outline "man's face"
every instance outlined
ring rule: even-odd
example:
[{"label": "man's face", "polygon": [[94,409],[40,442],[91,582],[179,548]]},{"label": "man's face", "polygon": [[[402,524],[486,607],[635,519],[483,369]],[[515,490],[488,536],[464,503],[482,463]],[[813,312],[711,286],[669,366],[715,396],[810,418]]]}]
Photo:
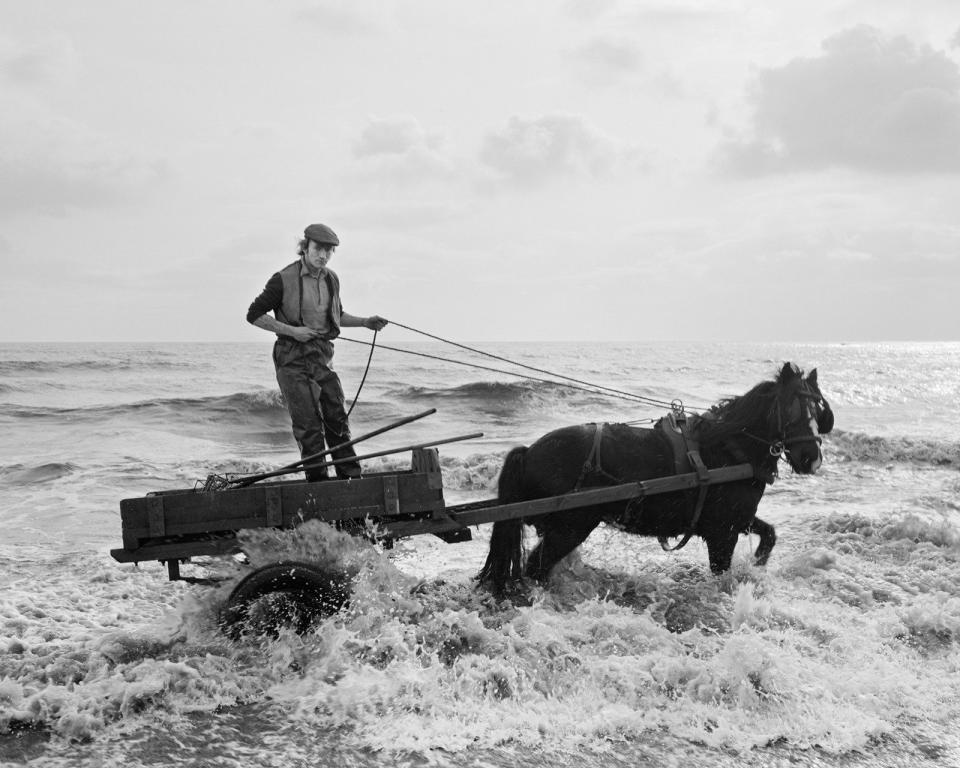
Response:
[{"label": "man's face", "polygon": [[336,246],[324,244],[319,244],[312,240],[309,241],[307,251],[304,257],[309,268],[314,271],[323,269],[331,258],[335,250]]}]

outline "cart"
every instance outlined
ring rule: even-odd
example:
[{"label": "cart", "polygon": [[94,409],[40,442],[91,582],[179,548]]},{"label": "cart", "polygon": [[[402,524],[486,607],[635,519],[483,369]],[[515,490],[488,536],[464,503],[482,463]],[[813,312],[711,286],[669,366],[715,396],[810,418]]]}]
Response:
[{"label": "cart", "polygon": [[[123,547],[111,550],[112,557],[123,564],[156,561],[166,565],[169,579],[209,583],[208,579],[184,576],[179,566],[195,557],[231,556],[243,552],[237,532],[254,528],[290,529],[314,519],[339,526],[368,530],[371,522],[379,540],[390,546],[395,539],[430,534],[450,543],[470,541],[472,527],[512,519],[551,514],[618,501],[628,502],[649,495],[687,490],[754,477],[754,469],[749,463],[709,470],[699,464],[698,471],[598,488],[590,488],[556,496],[505,504],[493,499],[451,505],[445,504],[439,454],[436,445],[479,436],[475,434],[408,447],[411,454],[410,470],[364,474],[359,478],[313,482],[298,480],[271,480],[215,490],[187,489],[158,491],[120,501]],[[243,623],[252,602],[274,592],[293,594],[316,615],[338,610],[350,597],[347,577],[318,564],[279,560],[247,575],[234,588],[220,617],[225,629]],[[360,457],[367,458],[408,450],[398,449]],[[258,481],[286,471],[259,475]],[[288,466],[296,468],[307,460]]]}]

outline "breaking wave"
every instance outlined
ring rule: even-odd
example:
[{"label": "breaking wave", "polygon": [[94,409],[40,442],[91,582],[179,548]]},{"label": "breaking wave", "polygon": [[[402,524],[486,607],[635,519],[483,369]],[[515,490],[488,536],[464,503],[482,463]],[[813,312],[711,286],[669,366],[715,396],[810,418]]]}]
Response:
[{"label": "breaking wave", "polygon": [[35,374],[37,373],[54,374],[62,372],[73,373],[80,371],[109,372],[157,369],[181,369],[196,368],[196,363],[191,361],[157,358],[112,358],[102,359],[48,360],[24,359],[0,360],[0,375],[13,376],[25,373]]},{"label": "breaking wave", "polygon": [[[673,746],[695,743],[707,759],[726,753],[754,766],[751,754],[769,758],[785,744],[800,765],[814,748],[822,755],[845,756],[900,734],[898,723],[930,699],[939,653],[951,652],[960,637],[960,601],[955,590],[912,597],[909,582],[885,584],[895,602],[862,596],[862,610],[877,605],[878,617],[866,625],[850,599],[825,604],[812,596],[826,589],[838,596],[855,595],[865,575],[843,570],[830,552],[804,551],[777,576],[745,572],[737,582],[711,579],[702,569],[675,561],[627,572],[588,566],[576,556],[566,561],[549,585],[496,601],[461,571],[447,578],[418,579],[363,542],[313,520],[292,531],[250,530],[241,535],[251,565],[219,560],[213,567],[221,585],[192,588],[174,599],[158,568],[85,567],[94,596],[81,602],[85,628],[55,619],[74,598],[42,584],[49,615],[41,620],[27,601],[8,604],[0,645],[0,733],[42,728],[67,741],[110,740],[132,725],[181,728],[186,719],[227,708],[249,728],[263,725],[262,703],[273,704],[274,739],[289,755],[315,747],[320,734],[336,734],[337,743],[391,760],[464,765],[477,750],[506,748],[505,766],[511,755],[552,749],[594,758],[570,765],[626,765],[610,749],[657,742],[669,733]],[[348,578],[352,595],[349,605],[302,637],[284,632],[275,640],[250,636],[236,646],[216,631],[218,611],[230,589],[247,570],[280,558],[322,563]],[[140,629],[118,629],[112,619],[118,601],[164,601],[169,612]],[[921,654],[927,665],[907,664]],[[784,601],[790,588],[803,593]],[[402,542],[393,559],[403,561]]]},{"label": "breaking wave", "polygon": [[78,470],[78,466],[69,462],[59,463],[58,461],[36,465],[15,464],[0,467],[0,478],[3,482],[15,485],[28,485],[53,481],[73,474]]},{"label": "breaking wave", "polygon": [[0,414],[23,419],[99,419],[115,418],[131,415],[153,414],[170,415],[191,419],[224,416],[251,416],[286,413],[282,394],[277,390],[264,389],[227,395],[193,398],[161,398],[130,403],[61,408],[12,405],[0,405]]},{"label": "breaking wave", "polygon": [[[526,410],[533,411],[547,407],[554,408],[590,408],[608,410],[616,400],[611,400],[610,394],[560,382],[544,382],[528,380],[514,382],[492,381],[477,381],[451,387],[436,387],[413,386],[396,389],[386,394],[400,402],[409,401],[447,402],[468,407],[482,413],[506,414]],[[620,402],[630,402],[630,398],[625,396]]]},{"label": "breaking wave", "polygon": [[918,465],[949,466],[960,466],[960,442],[949,440],[923,439],[900,436],[884,437],[857,432],[847,432],[837,429],[828,438],[830,449],[839,461],[846,461],[872,463],[888,463],[892,462]]}]

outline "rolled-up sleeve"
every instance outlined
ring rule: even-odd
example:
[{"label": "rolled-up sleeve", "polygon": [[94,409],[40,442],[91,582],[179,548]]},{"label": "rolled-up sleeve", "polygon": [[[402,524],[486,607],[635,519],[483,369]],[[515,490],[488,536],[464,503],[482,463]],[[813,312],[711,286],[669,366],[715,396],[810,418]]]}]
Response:
[{"label": "rolled-up sleeve", "polygon": [[247,322],[252,323],[260,317],[268,312],[274,311],[280,307],[282,303],[283,293],[283,283],[279,272],[273,275],[269,280],[261,293],[250,305],[246,316]]}]

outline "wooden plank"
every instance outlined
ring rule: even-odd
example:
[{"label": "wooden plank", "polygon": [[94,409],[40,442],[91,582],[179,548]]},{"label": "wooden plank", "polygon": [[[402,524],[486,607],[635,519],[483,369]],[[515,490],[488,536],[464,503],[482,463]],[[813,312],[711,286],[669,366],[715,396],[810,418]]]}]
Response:
[{"label": "wooden plank", "polygon": [[161,537],[165,535],[164,507],[162,498],[155,496],[146,498],[146,504],[148,520],[148,529],[151,537]]},{"label": "wooden plank", "polygon": [[265,488],[265,523],[267,527],[281,527],[283,523],[282,504],[282,492],[280,488]]},{"label": "wooden plank", "polygon": [[452,519],[442,520],[437,520],[423,519],[425,520],[403,521],[394,522],[384,525],[382,529],[384,536],[397,538],[429,534],[439,534],[466,529],[463,524]]},{"label": "wooden plank", "polygon": [[173,558],[181,559],[198,556],[218,556],[236,553],[241,550],[234,536],[215,539],[208,539],[200,541],[166,542],[153,545],[148,544],[133,550],[123,549],[113,549],[110,553],[113,558],[119,562],[140,562],[156,560],[167,560]]},{"label": "wooden plank", "polygon": [[443,484],[441,467],[439,461],[439,455],[436,448],[421,448],[413,451],[411,464],[413,472],[418,473],[422,473],[427,475],[427,486],[432,489],[442,490]]},{"label": "wooden plank", "polygon": [[[445,511],[452,523],[418,521],[387,523],[383,526],[386,533],[395,536],[403,536],[447,530],[468,526],[565,511],[612,502],[629,500],[643,496],[686,490],[698,487],[702,483],[696,472],[606,487],[591,489],[563,495],[501,505],[471,509],[460,512],[450,506]],[[752,478],[755,474],[750,464],[741,464],[736,466],[709,470],[706,484],[710,485]]]},{"label": "wooden plank", "polygon": [[[190,491],[177,494],[169,494],[162,497],[164,513],[164,525],[170,533],[177,533],[176,527],[185,522],[192,522],[205,519],[211,521],[232,517],[242,519],[258,517],[262,518],[265,505],[263,488],[249,489],[249,493],[237,496],[231,495],[237,492],[222,492],[231,496],[228,504],[222,504],[218,493],[195,493]],[[149,513],[150,499],[156,500],[160,497],[152,497],[126,499],[121,502],[121,514],[124,527],[138,532],[141,537],[150,536]]]},{"label": "wooden plank", "polygon": [[[235,530],[242,528],[270,526],[294,526],[302,519],[317,518],[333,522],[344,519],[382,516],[386,514],[384,482],[389,484],[390,508],[390,514],[407,513],[426,514],[443,508],[442,489],[429,488],[429,475],[421,473],[385,473],[376,477],[318,483],[276,483],[210,493],[186,492],[124,500],[120,503],[125,549],[134,549],[144,540],[161,536],[180,535]],[[277,493],[280,499],[280,515],[278,523],[275,506]],[[156,512],[158,503],[162,508],[162,518]]]},{"label": "wooden plank", "polygon": [[[431,510],[442,497],[442,493],[427,487],[426,475],[385,474],[380,477],[346,481],[330,481],[323,483],[293,484],[280,488],[285,518],[297,510],[287,508],[300,505],[344,508],[377,506],[382,505],[383,477],[393,478],[397,481],[399,501],[406,511]],[[229,514],[215,514],[217,510],[235,511],[237,517],[255,516],[264,509],[266,491],[273,484],[265,484],[261,486],[210,493],[188,492],[164,497],[165,522],[168,528],[186,519],[208,518],[217,519],[232,516]],[[145,498],[122,501],[122,515],[131,527],[148,527],[146,511],[148,503]]]},{"label": "wooden plank", "polygon": [[387,515],[398,515],[400,512],[399,499],[399,494],[396,476],[387,476],[382,479],[383,495],[383,512]]},{"label": "wooden plank", "polygon": [[[702,483],[695,472],[578,492],[560,496],[502,505],[495,508],[465,513],[452,518],[464,525],[471,525],[563,511],[618,501],[625,501],[643,496],[686,490],[698,487]],[[752,478],[755,472],[750,464],[743,464],[732,467],[710,470],[706,484],[710,485]]]},{"label": "wooden plank", "polygon": [[126,512],[130,506],[130,500],[122,500],[120,504],[121,510],[121,531],[124,550],[136,549],[139,543],[138,535],[134,527],[130,521],[130,515]]}]

